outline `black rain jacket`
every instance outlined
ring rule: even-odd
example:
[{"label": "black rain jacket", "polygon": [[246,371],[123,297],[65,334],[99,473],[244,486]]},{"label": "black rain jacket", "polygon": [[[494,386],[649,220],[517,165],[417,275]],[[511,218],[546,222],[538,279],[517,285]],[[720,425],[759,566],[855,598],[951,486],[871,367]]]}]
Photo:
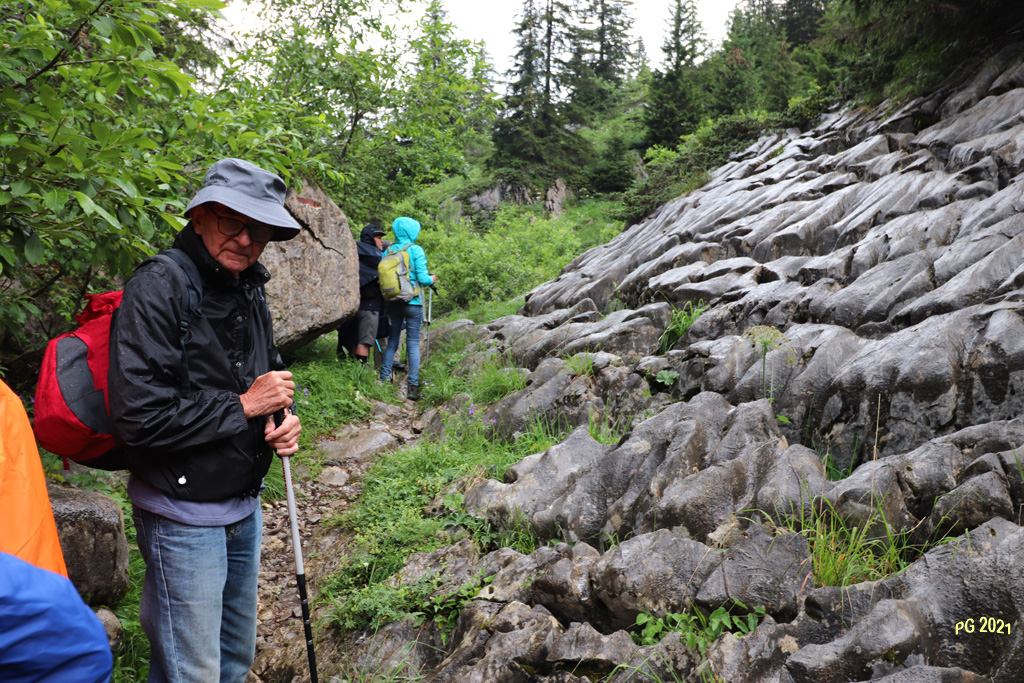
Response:
[{"label": "black rain jacket", "polygon": [[190,224],[177,235],[174,246],[184,251],[198,266],[203,286],[201,315],[192,321],[185,340],[190,390],[183,395],[180,376],[181,354],[179,325],[185,303],[185,276],[179,268],[157,261],[143,264],[127,283],[111,329],[109,384],[109,404],[115,440],[125,451],[129,471],[172,497],[193,501],[218,501],[237,496],[255,496],[274,456],[264,437],[265,417],[246,419],[239,396],[262,374],[286,367],[273,343],[272,325],[262,290],[271,274],[257,262],[236,279],[212,258]]},{"label": "black rain jacket", "polygon": [[359,269],[360,301],[360,310],[375,311],[379,312],[383,310],[383,297],[380,290],[378,267],[383,253],[377,249],[373,234],[377,228],[371,224],[364,227],[361,232],[360,240],[356,243]]}]

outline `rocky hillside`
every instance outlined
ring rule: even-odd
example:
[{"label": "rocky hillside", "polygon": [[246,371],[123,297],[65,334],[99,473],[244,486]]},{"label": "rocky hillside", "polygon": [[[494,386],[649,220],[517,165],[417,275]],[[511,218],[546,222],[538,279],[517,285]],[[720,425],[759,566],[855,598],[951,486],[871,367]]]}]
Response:
[{"label": "rocky hillside", "polygon": [[[473,334],[477,340],[466,363],[500,353],[530,372],[528,386],[487,409],[497,437],[509,438],[537,416],[578,428],[561,444],[521,461],[503,480],[468,483],[465,502],[470,512],[505,527],[526,524],[547,545],[528,557],[507,549],[479,558],[467,542],[413,560],[396,580],[408,581],[440,567],[451,590],[482,574],[485,586],[463,609],[455,633],[443,645],[435,633],[398,623],[362,645],[365,665],[377,671],[399,662],[422,669],[428,682],[482,683],[609,681],[1019,681],[1024,670],[1024,529],[1019,525],[1024,496],[1024,304],[1024,65],[1018,45],[959,77],[950,87],[908,104],[831,112],[811,131],[765,137],[714,173],[712,181],[571,263],[556,280],[531,291],[522,313],[483,325],[455,322],[443,334]],[[735,603],[767,610],[753,634],[720,636],[703,654],[675,635],[639,648],[624,631],[642,612],[664,616],[692,609],[746,611]],[[898,574],[867,581],[854,574],[826,581],[823,564],[846,551],[820,547],[830,536],[813,530],[845,526],[866,539],[899,540],[895,553],[911,565]],[[585,426],[595,421],[632,426],[616,445],[595,442]],[[680,311],[704,310],[677,342]]]}]

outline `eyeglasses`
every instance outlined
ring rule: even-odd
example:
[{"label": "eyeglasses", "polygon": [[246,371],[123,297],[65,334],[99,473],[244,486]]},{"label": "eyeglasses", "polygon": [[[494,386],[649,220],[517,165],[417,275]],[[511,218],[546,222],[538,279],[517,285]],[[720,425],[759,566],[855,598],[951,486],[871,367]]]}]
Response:
[{"label": "eyeglasses", "polygon": [[217,226],[218,230],[223,236],[234,237],[241,233],[242,229],[248,229],[250,238],[254,243],[265,244],[270,241],[275,231],[275,227],[260,223],[247,223],[235,218],[222,215],[211,207],[207,206],[206,208],[217,217]]}]

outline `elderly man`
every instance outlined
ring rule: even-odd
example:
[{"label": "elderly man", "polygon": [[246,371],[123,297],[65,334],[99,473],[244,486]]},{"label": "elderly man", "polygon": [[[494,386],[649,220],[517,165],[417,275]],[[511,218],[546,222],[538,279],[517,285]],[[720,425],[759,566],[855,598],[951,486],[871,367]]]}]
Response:
[{"label": "elderly man", "polygon": [[[291,240],[301,228],[283,206],[287,187],[279,177],[240,159],[224,159],[214,164],[184,213],[190,220],[173,243],[194,265],[202,285],[201,309],[181,333],[187,307],[187,269],[165,259],[149,259],[140,266],[125,287],[123,301],[112,325],[109,402],[115,438],[125,450],[130,476],[128,484],[140,551],[147,564],[139,617],[153,649],[148,681],[243,683],[255,655],[258,568],[262,531],[259,491],[276,451],[281,457],[296,453],[301,429],[299,419],[291,413],[294,384],[275,346],[263,289],[271,274],[257,261],[268,241]],[[288,414],[278,427],[271,416],[284,408]]]}]

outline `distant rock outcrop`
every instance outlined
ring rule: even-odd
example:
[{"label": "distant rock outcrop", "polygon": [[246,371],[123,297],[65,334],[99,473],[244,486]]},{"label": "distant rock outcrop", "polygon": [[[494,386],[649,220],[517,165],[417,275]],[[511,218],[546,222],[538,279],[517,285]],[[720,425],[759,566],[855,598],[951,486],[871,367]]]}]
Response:
[{"label": "distant rock outcrop", "polygon": [[[1018,681],[1024,664],[1024,582],[1021,566],[1024,550],[1024,320],[1024,65],[1018,44],[929,96],[904,104],[832,111],[811,131],[768,135],[715,171],[710,182],[570,263],[558,278],[531,291],[521,312],[480,326],[461,320],[434,334],[472,334],[466,364],[500,353],[528,372],[526,388],[489,407],[484,418],[495,437],[512,438],[531,420],[543,419],[576,428],[564,441],[509,468],[504,480],[470,479],[463,488],[467,510],[497,527],[530,529],[545,546],[526,556],[506,548],[482,557],[456,545],[413,560],[394,580],[406,581],[443,566],[448,579],[492,577],[467,606],[440,662],[417,660],[428,681],[563,683],[588,679],[818,683],[854,681]],[[836,519],[870,539],[902,538],[907,569],[876,581],[849,575],[842,586],[822,585],[820,562],[843,551],[814,549],[813,523]],[[651,647],[633,646],[622,632],[639,615],[740,607],[764,606],[766,614],[753,634],[723,634],[702,654],[674,635]],[[585,427],[596,419],[627,426],[617,444],[596,442]],[[688,305],[705,311],[678,341],[666,334]],[[397,630],[388,647],[434,637]]]}]

